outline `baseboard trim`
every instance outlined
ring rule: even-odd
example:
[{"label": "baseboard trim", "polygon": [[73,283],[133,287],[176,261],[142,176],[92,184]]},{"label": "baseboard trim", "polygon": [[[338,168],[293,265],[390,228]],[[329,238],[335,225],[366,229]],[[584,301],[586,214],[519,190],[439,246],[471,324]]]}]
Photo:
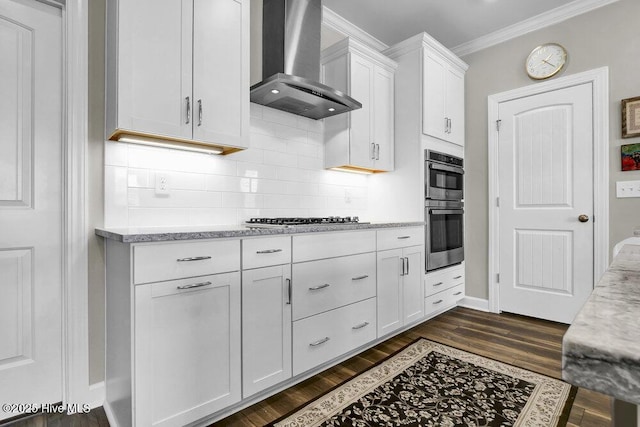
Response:
[{"label": "baseboard trim", "polygon": [[105,384],[103,380],[101,382],[90,385],[88,389],[88,403],[91,407],[93,409],[104,405],[105,401]]},{"label": "baseboard trim", "polygon": [[490,312],[489,307],[489,303],[488,299],[483,299],[474,297],[466,296],[458,302],[458,306],[476,310],[486,312]]},{"label": "baseboard trim", "polygon": [[107,418],[111,427],[119,427],[119,424],[117,423],[116,418],[111,407],[109,403],[105,400],[103,404],[103,408],[105,412]]}]

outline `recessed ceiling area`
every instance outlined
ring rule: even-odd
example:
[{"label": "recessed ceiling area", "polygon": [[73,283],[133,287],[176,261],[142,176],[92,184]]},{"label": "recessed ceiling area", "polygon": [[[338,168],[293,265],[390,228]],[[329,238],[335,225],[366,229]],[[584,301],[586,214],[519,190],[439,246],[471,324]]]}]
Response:
[{"label": "recessed ceiling area", "polygon": [[324,5],[339,15],[389,46],[393,45],[424,30],[449,49],[532,17],[575,1],[580,2],[585,0],[393,0],[323,0]]}]

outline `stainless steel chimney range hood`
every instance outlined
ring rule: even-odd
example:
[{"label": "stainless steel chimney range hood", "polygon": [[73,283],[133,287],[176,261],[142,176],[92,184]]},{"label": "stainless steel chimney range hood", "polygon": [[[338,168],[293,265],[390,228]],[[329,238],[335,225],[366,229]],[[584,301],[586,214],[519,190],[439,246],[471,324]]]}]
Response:
[{"label": "stainless steel chimney range hood", "polygon": [[362,104],[345,94],[318,82],[320,71],[320,40],[322,17],[322,0],[263,0],[263,81],[252,86],[250,90],[250,101],[263,105],[317,120],[361,108]]}]

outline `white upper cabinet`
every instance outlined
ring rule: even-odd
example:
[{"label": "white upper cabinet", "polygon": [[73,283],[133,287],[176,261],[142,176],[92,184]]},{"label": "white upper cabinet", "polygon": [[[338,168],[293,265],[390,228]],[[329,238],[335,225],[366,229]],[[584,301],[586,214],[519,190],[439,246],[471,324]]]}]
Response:
[{"label": "white upper cabinet", "polygon": [[107,99],[106,128],[107,138],[114,140],[124,137],[148,137],[179,143],[220,147],[225,153],[248,147],[249,120],[249,0],[109,0],[107,24]]},{"label": "white upper cabinet", "polygon": [[394,73],[397,65],[387,57],[351,39],[345,39],[322,52],[322,77],[323,83],[349,95],[361,103],[363,108],[325,119],[325,167],[378,172],[394,170]]},{"label": "white upper cabinet", "polygon": [[424,62],[423,83],[423,133],[447,141],[460,145],[464,145],[464,71],[451,63],[435,51],[425,48],[423,58]]}]

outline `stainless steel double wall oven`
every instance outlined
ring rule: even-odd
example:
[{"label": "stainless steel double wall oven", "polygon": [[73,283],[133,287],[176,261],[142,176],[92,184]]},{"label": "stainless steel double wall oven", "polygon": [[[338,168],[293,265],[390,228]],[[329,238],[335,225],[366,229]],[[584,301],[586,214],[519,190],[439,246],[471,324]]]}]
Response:
[{"label": "stainless steel double wall oven", "polygon": [[430,271],[460,263],[464,260],[463,236],[464,228],[463,191],[463,159],[450,155],[429,150],[425,150],[425,219],[426,223],[425,234],[425,262],[426,270]]}]

